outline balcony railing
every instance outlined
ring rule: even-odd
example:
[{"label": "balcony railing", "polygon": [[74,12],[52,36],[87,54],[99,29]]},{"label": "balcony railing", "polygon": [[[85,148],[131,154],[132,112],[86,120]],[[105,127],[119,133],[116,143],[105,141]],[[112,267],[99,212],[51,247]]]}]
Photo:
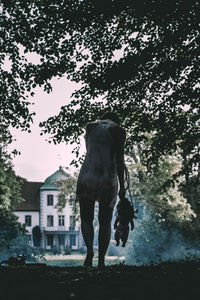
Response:
[{"label": "balcony railing", "polygon": [[78,231],[79,229],[79,227],[77,226],[46,226],[42,228],[43,230],[54,231]]}]

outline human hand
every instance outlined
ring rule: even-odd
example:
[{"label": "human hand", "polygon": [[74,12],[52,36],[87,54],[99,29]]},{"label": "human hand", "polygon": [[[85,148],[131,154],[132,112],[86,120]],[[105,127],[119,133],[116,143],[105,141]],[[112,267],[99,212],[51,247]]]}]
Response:
[{"label": "human hand", "polygon": [[120,188],[118,195],[119,195],[120,200],[123,200],[125,197],[126,192],[125,188]]},{"label": "human hand", "polygon": [[116,229],[119,221],[119,218],[117,217],[114,223],[114,229]]}]

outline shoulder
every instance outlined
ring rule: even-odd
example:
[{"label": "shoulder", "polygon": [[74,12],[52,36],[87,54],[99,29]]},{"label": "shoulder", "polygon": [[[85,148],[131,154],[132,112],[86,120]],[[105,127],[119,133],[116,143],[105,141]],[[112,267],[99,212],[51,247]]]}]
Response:
[{"label": "shoulder", "polygon": [[114,139],[121,142],[125,142],[126,136],[126,132],[123,128],[116,124],[112,125],[114,126],[110,126],[109,130]]},{"label": "shoulder", "polygon": [[90,122],[86,124],[86,130],[90,130],[92,128],[96,127],[98,124],[98,122],[96,121],[92,122]]},{"label": "shoulder", "polygon": [[87,123],[86,128],[86,133],[90,133],[98,124],[98,122],[96,121],[92,122]]}]

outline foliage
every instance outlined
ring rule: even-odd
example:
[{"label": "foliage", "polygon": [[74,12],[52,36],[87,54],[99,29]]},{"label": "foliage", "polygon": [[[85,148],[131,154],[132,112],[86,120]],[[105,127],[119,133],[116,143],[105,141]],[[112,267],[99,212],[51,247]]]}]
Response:
[{"label": "foliage", "polygon": [[66,205],[66,203],[70,204],[72,208],[73,213],[77,218],[79,217],[79,213],[78,204],[76,200],[76,190],[77,174],[72,175],[74,176],[71,175],[66,179],[62,181],[62,186],[61,184],[60,192],[58,196],[58,202],[56,206],[56,207],[58,210],[58,212],[62,212],[63,209]]},{"label": "foliage", "polygon": [[172,186],[166,186],[166,182],[172,178],[173,174],[180,165],[176,158],[171,158],[167,157],[164,159],[160,160],[156,168],[150,172],[146,171],[144,166],[140,163],[133,165],[134,171],[132,169],[131,178],[132,176],[131,185],[131,189],[136,197],[140,204],[146,206],[150,213],[156,221],[164,222],[170,227],[176,226],[181,226],[196,217],[195,213],[192,211],[191,207],[186,198],[184,198],[178,187],[178,184],[176,183]]},{"label": "foliage", "polygon": [[20,128],[23,130],[29,130],[31,121],[34,113],[30,113],[29,109],[30,103],[29,99],[30,95],[30,82],[28,83],[26,79],[26,74],[25,68],[27,63],[25,58],[20,52],[20,45],[17,41],[13,32],[15,26],[13,22],[14,20],[11,14],[10,15],[1,2],[0,6],[1,12],[1,21],[0,25],[1,31],[1,41],[0,64],[0,116],[1,132],[3,127],[7,129],[10,125],[13,127]]},{"label": "foliage", "polygon": [[23,179],[16,176],[10,161],[4,162],[1,156],[0,158],[1,163],[0,166],[0,211],[5,212],[9,211],[13,211],[15,205],[16,206],[19,202],[23,201],[22,197],[21,196],[21,185],[23,181]]},{"label": "foliage", "polygon": [[134,231],[132,234],[133,242],[132,247],[129,247],[127,256],[126,263],[131,264],[144,265],[154,263],[160,263],[161,261],[178,260],[185,259],[189,253],[186,250],[188,246],[193,247],[194,245],[186,241],[181,233],[178,228],[174,227],[167,227],[164,222],[159,222],[151,215],[146,215],[143,219],[139,219],[137,223]]},{"label": "foliage", "polygon": [[33,227],[32,231],[33,241],[33,245],[36,247],[40,247],[41,237],[41,231],[39,226],[38,225],[34,227]]},{"label": "foliage", "polygon": [[10,211],[1,209],[0,212],[0,250],[7,249],[9,249],[11,241],[15,239],[16,238],[18,234],[25,233],[25,228],[22,227],[17,221],[17,217],[13,215]]},{"label": "foliage", "polygon": [[28,236],[22,233],[21,233],[17,235],[15,239],[12,240],[9,246],[9,251],[7,251],[9,256],[13,255],[14,256],[23,255],[21,254],[26,255],[26,259],[28,260],[31,258],[33,251],[32,246],[31,248],[30,243],[28,237]]},{"label": "foliage", "polygon": [[[65,141],[72,143],[79,142],[79,138],[83,133],[83,129],[88,121],[99,117],[103,109],[114,109],[121,117],[128,136],[126,147],[130,149],[134,143],[145,139],[144,132],[153,132],[154,134],[150,150],[146,154],[150,162],[154,163],[163,153],[170,153],[178,148],[189,158],[189,164],[195,166],[199,160],[198,148],[199,142],[199,86],[198,82],[199,64],[199,37],[198,33],[199,25],[199,2],[195,0],[145,1],[140,0],[132,1],[108,0],[104,1],[90,0],[38,1],[3,1],[3,17],[2,25],[4,29],[3,40],[10,41],[4,45],[2,61],[8,57],[11,64],[10,72],[3,71],[3,75],[10,80],[6,86],[11,89],[16,106],[11,107],[11,101],[7,101],[10,111],[14,112],[12,117],[16,117],[15,109],[27,120],[27,101],[20,104],[19,97],[26,95],[26,91],[33,90],[36,85],[43,86],[47,93],[51,91],[50,80],[54,77],[66,77],[73,82],[81,83],[81,88],[73,93],[70,103],[62,107],[58,115],[41,124],[44,133],[51,132],[54,143]],[[40,57],[40,63],[35,65],[27,61],[24,55],[20,54],[20,48],[22,53],[37,53]],[[10,89],[5,94],[11,95]],[[18,111],[18,104],[22,107]],[[77,154],[79,149],[74,149]]]},{"label": "foliage", "polygon": [[191,240],[192,241],[196,240],[198,245],[199,240],[200,226],[200,209],[199,211],[200,205],[200,166],[199,162],[196,166],[197,167],[192,167],[186,162],[186,158],[184,158],[185,169],[186,169],[185,175],[181,183],[180,184],[180,188],[185,198],[187,198],[188,203],[190,203],[192,209],[196,215],[196,218],[189,225],[186,229],[187,238]]},{"label": "foliage", "polygon": [[[47,93],[51,91],[50,80],[55,77],[65,77],[73,82],[82,84],[80,88],[74,92],[68,104],[62,107],[60,113],[41,124],[43,133],[51,133],[54,142],[79,142],[87,122],[98,118],[104,110],[112,109],[117,112],[123,121],[123,125],[127,132],[126,151],[130,153],[138,143],[144,143],[141,149],[142,164],[138,170],[139,185],[135,185],[138,195],[147,201],[150,210],[155,212],[156,220],[165,220],[166,226],[177,225],[182,227],[198,210],[200,157],[199,152],[199,69],[199,1],[193,0],[146,1],[142,0],[105,0],[100,0],[26,1],[2,0],[3,11],[1,23],[3,48],[0,57],[1,70],[0,109],[1,132],[8,130],[8,126],[20,127],[24,130],[29,130],[32,115],[29,110],[30,98],[36,85],[42,86]],[[11,189],[5,185],[7,170],[1,169],[2,180],[1,187],[1,204],[6,210],[15,201]],[[167,186],[164,193],[157,193],[167,181],[181,179],[183,175],[182,195],[177,184],[173,187]],[[32,52],[40,55],[40,64],[29,63],[25,55]],[[181,163],[175,174],[170,162],[176,152]],[[65,195],[60,194],[61,208],[65,201]],[[151,135],[151,141],[148,145],[147,133]],[[5,61],[10,63],[10,68],[5,68]],[[78,155],[78,147],[73,151]]]},{"label": "foliage", "polygon": [[85,245],[85,248],[84,246],[79,249],[80,254],[86,254],[87,253],[87,249]]},{"label": "foliage", "polygon": [[51,250],[54,255],[58,255],[61,254],[61,248],[56,246],[53,246]]},{"label": "foliage", "polygon": [[38,251],[32,248],[24,226],[21,225],[17,220],[18,218],[10,211],[0,210],[0,260],[3,260],[8,258],[11,256],[25,255],[26,256],[26,260],[36,260],[36,258],[39,254]]},{"label": "foliage", "polygon": [[24,245],[26,248],[27,241],[25,241],[25,228],[18,222],[17,217],[13,213],[15,207],[23,200],[21,194],[21,185],[24,179],[17,177],[13,169],[12,163],[11,156],[8,152],[7,148],[9,144],[13,140],[6,126],[1,126],[0,137],[0,251],[2,251],[15,255],[14,246],[19,247],[19,239],[22,246],[22,240],[24,241]]},{"label": "foliage", "polygon": [[72,249],[71,248],[67,246],[67,248],[66,246],[64,252],[66,255],[70,255],[72,251]]},{"label": "foliage", "polygon": [[[174,174],[178,174],[181,164],[180,158],[174,155],[160,158],[155,168],[148,168],[143,157],[140,152],[141,144],[138,144],[130,154],[132,158],[129,159],[129,167],[131,171],[131,190],[136,198],[136,205],[139,209],[138,215],[139,219],[135,222],[136,226],[133,232],[133,243],[129,250],[127,262],[130,263],[145,264],[153,262],[158,262],[162,260],[177,259],[185,258],[187,254],[186,247],[196,247],[200,244],[198,239],[198,243],[194,243],[194,238],[188,238],[192,234],[197,238],[199,234],[198,228],[195,224],[197,223],[198,215],[181,191],[179,184],[183,182],[183,178],[176,175],[176,179],[173,183],[171,180]],[[151,137],[149,135],[148,143],[143,145],[145,149],[151,141]]]},{"label": "foliage", "polygon": [[[12,211],[17,204],[23,200],[21,196],[21,184],[23,183],[24,179],[17,177],[13,169],[12,162],[12,156],[8,151],[8,147],[10,143],[11,145],[12,140],[13,140],[8,128],[2,124],[0,126],[0,211],[4,211],[3,210],[7,211],[11,210]],[[13,153],[16,154],[16,151]]]}]

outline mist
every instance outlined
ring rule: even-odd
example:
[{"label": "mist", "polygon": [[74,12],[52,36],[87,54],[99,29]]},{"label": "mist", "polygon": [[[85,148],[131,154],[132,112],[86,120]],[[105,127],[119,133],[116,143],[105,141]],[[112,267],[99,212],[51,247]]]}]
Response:
[{"label": "mist", "polygon": [[200,252],[195,244],[195,241],[192,242],[185,238],[181,231],[175,227],[168,227],[165,222],[159,222],[155,220],[153,216],[149,213],[146,207],[139,205],[139,211],[138,218],[135,222],[135,227],[133,231],[130,235],[130,241],[127,250],[125,263],[129,265],[144,265],[157,264],[163,262],[169,261],[192,260],[196,260],[200,258]]}]

